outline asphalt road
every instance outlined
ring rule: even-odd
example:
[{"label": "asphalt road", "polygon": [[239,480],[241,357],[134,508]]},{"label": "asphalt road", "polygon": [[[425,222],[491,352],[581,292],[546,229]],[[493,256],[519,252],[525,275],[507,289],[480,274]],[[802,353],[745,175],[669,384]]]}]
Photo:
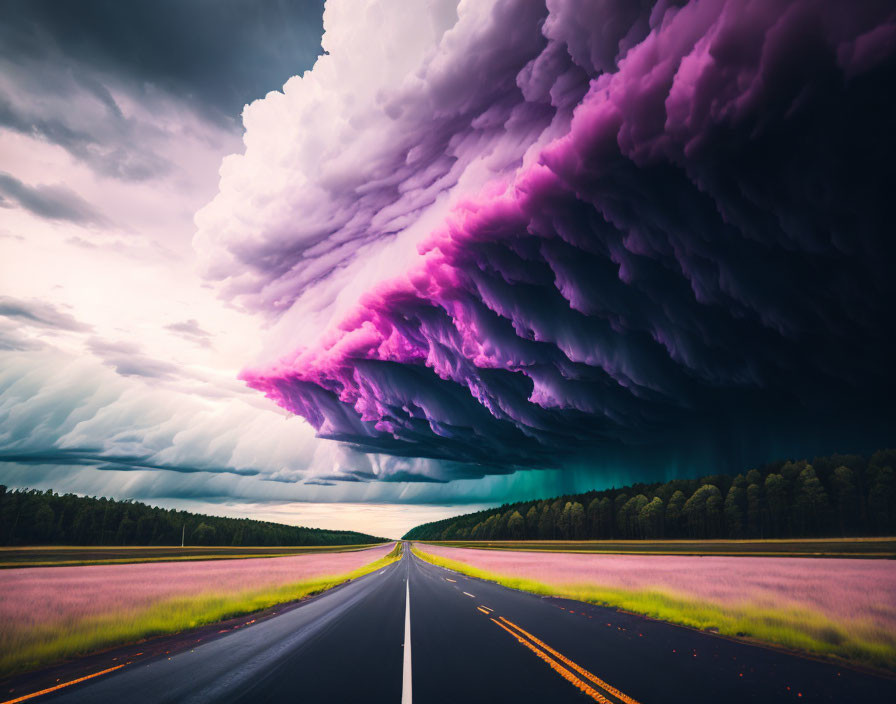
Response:
[{"label": "asphalt road", "polygon": [[[456,574],[413,558],[406,549],[402,561],[311,600],[297,608],[179,654],[133,665],[42,697],[39,701],[155,703],[170,702],[532,702],[659,702],[896,701],[896,681],[601,608],[563,600],[541,598]],[[406,654],[404,640],[409,624],[411,651]]]}]

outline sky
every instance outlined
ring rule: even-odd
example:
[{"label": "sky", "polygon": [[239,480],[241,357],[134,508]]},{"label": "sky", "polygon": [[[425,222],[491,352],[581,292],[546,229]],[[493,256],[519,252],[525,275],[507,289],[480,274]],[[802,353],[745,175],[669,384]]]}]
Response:
[{"label": "sky", "polygon": [[896,262],[889,190],[894,178],[896,14],[889,2],[826,3],[809,1],[476,0],[283,2],[276,0],[7,1],[0,5],[0,483],[141,500],[165,506],[398,536],[418,523],[506,502],[644,481],[743,469],[773,459],[872,450],[894,444]]}]

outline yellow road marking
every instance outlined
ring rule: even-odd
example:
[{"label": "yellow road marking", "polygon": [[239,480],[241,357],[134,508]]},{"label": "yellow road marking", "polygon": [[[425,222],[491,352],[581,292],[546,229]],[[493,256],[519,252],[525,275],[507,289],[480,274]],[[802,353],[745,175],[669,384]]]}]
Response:
[{"label": "yellow road marking", "polygon": [[103,675],[126,666],[128,663],[124,663],[68,682],[5,701],[0,704],[13,704],[37,697],[87,680],[99,676]]},{"label": "yellow road marking", "polygon": [[484,609],[488,612],[492,612],[494,610],[486,606],[485,608],[484,604],[483,606],[478,607]]},{"label": "yellow road marking", "polygon": [[513,636],[522,644],[528,648],[544,661],[557,673],[593,699],[601,704],[613,704],[610,700],[605,697],[596,690],[579,678],[572,672],[552,658],[540,649],[496,619],[490,617],[490,620],[502,628]]},{"label": "yellow road marking", "polygon": [[639,702],[613,687],[582,667],[578,665],[531,634],[512,622],[501,616],[500,619],[530,639],[539,646],[562,662],[612,695],[618,698],[627,704],[639,704]]},{"label": "yellow road marking", "polygon": [[484,614],[487,615],[489,614],[489,611],[484,608],[480,606],[478,606],[477,609],[478,610]]}]

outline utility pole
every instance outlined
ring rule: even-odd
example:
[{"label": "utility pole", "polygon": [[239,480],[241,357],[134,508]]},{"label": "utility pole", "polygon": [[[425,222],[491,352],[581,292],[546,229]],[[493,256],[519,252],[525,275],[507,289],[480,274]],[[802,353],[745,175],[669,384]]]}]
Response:
[{"label": "utility pole", "polygon": [[182,542],[181,546],[182,548],[184,547],[185,529],[185,522],[182,527]]}]

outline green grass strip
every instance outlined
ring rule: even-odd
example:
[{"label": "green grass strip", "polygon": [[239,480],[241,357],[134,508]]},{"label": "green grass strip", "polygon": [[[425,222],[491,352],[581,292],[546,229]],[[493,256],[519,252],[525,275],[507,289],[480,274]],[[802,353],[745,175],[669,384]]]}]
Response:
[{"label": "green grass strip", "polygon": [[[217,555],[182,556],[173,556],[138,558],[123,558],[41,561],[0,562],[0,569],[43,567],[76,566],[119,564],[135,564],[161,562],[192,562],[247,559],[260,559],[290,557],[312,554],[313,553],[277,553],[279,554]],[[355,550],[334,550],[330,552],[349,552]]]},{"label": "green grass strip", "polygon": [[879,559],[891,559],[896,557],[896,539],[884,537],[866,538],[799,539],[695,540],[566,540],[546,541],[542,540],[496,541],[447,541],[425,540],[419,543],[455,547],[503,551],[556,552],[584,554],[684,555],[742,556],[763,557],[841,557]]},{"label": "green grass strip", "polygon": [[[225,548],[203,552],[197,552],[192,548],[188,548],[186,554],[182,549],[172,548],[166,553],[141,556],[141,552],[159,552],[159,548],[140,546],[123,549],[112,547],[82,548],[62,548],[51,546],[16,548],[0,548],[0,569],[113,564],[131,564],[155,562],[198,561],[286,557],[314,554],[345,552],[355,552],[375,547],[380,544],[359,544],[343,546],[305,546],[273,552],[240,552],[239,548]],[[130,552],[132,555],[121,557],[101,557],[102,552]],[[43,558],[43,554],[49,552],[60,553],[57,557],[50,559]],[[79,552],[90,556],[79,557]]]},{"label": "green grass strip", "polygon": [[896,671],[896,635],[870,623],[838,623],[821,613],[808,609],[759,607],[748,603],[723,605],[704,602],[682,595],[656,590],[627,590],[588,584],[551,585],[533,580],[492,573],[462,562],[426,553],[415,546],[411,548],[414,555],[432,564],[507,587],[541,595],[565,598],[611,607],[680,625],[732,637],[750,639],[817,656],[841,658],[849,662],[877,669]]},{"label": "green grass strip", "polygon": [[233,593],[210,592],[163,601],[132,613],[110,613],[84,619],[74,624],[55,624],[16,632],[6,627],[0,634],[0,677],[39,668],[72,657],[82,656],[112,647],[133,643],[155,636],[171,634],[259,611],[276,605],[301,599],[326,591],[346,582],[376,571],[400,559],[402,543],[398,543],[389,554],[352,572],[264,589]]}]

